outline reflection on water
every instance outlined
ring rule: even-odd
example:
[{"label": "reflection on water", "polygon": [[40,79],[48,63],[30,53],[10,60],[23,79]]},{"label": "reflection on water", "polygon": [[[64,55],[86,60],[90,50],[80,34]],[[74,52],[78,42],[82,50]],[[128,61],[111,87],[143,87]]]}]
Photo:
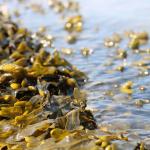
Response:
[{"label": "reflection on water", "polygon": [[[116,54],[116,49],[109,49],[103,46],[103,39],[115,32],[122,33],[127,30],[144,31],[150,32],[150,22],[149,18],[150,10],[150,0],[110,0],[106,1],[102,0],[92,0],[80,1],[82,10],[85,20],[85,31],[81,34],[80,39],[75,45],[68,45],[63,38],[67,34],[62,30],[63,26],[62,22],[59,16],[54,13],[47,5],[47,0],[43,0],[41,5],[46,10],[44,15],[34,13],[23,5],[18,3],[17,0],[5,1],[8,5],[9,9],[12,13],[14,8],[18,8],[21,13],[22,25],[27,27],[33,31],[37,31],[41,25],[48,27],[48,33],[58,37],[54,44],[58,49],[63,47],[74,48],[75,54],[71,56],[64,56],[70,61],[88,74],[89,82],[85,85],[84,89],[88,91],[88,107],[93,109],[98,122],[101,127],[107,127],[112,130],[121,130],[139,133],[142,136],[150,137],[150,122],[149,118],[150,114],[150,104],[146,104],[142,107],[138,107],[134,105],[135,101],[141,99],[150,99],[150,86],[149,82],[150,78],[149,76],[139,76],[139,71],[136,67],[132,67],[133,63],[147,57],[148,63],[149,61],[150,55],[146,54],[136,54],[129,50],[127,48],[127,41],[121,43],[119,47],[127,49],[129,56],[126,61],[115,59],[114,58]],[[118,86],[122,83],[131,79],[134,83],[133,88],[134,92],[132,96],[125,95],[120,93]],[[83,47],[88,47],[94,49],[94,53],[88,57],[83,57],[80,53],[80,49]],[[126,70],[122,73],[115,71],[111,71],[117,66],[126,63]],[[145,86],[147,90],[143,91],[138,90],[140,86]],[[35,3],[41,3],[41,0],[29,0]],[[26,4],[30,2],[27,0]],[[18,20],[14,17],[16,21]]]}]

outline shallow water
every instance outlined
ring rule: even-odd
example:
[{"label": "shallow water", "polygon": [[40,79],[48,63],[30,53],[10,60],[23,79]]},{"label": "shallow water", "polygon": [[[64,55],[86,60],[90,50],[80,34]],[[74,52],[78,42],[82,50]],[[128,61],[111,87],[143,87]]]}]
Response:
[{"label": "shallow water", "polygon": [[[115,32],[122,34],[126,31],[130,30],[139,31],[148,31],[150,34],[150,22],[149,18],[150,10],[150,0],[111,0],[107,1],[101,0],[92,0],[80,1],[81,9],[81,13],[84,17],[84,30],[81,34],[77,43],[70,45],[67,44],[64,39],[66,33],[63,29],[63,22],[60,16],[48,7],[47,0],[39,1],[41,0],[27,0],[23,3],[20,3],[16,0],[0,0],[1,5],[5,3],[11,15],[15,9],[20,11],[21,15],[19,18],[22,20],[21,25],[26,27],[33,31],[37,31],[42,26],[46,26],[48,29],[47,34],[55,35],[56,39],[53,44],[58,50],[63,47],[72,48],[74,49],[74,54],[70,56],[64,56],[72,63],[78,67],[78,68],[87,73],[89,80],[83,88],[88,94],[88,108],[92,109],[100,127],[115,131],[128,131],[132,134],[141,135],[139,136],[145,138],[150,138],[150,103],[142,105],[144,107],[138,107],[134,104],[137,99],[150,99],[150,79],[149,75],[145,76],[139,76],[139,68],[133,67],[133,63],[138,62],[136,61],[147,59],[147,62],[150,63],[150,54],[136,54],[127,48],[127,40],[125,40],[118,46],[127,50],[128,56],[126,60],[115,59],[116,52],[116,48],[111,49],[104,47],[103,42],[105,37],[111,36]],[[129,80],[133,81],[133,94],[130,96],[120,93],[119,85]],[[30,9],[25,6],[30,6],[30,3],[35,3],[40,4],[44,9],[46,14],[35,13]],[[83,47],[87,47],[93,49],[93,54],[87,57],[82,56],[80,49]],[[119,72],[114,70],[119,64],[125,64],[126,68],[124,72]],[[145,86],[146,90],[142,91],[138,90],[140,86]],[[18,18],[14,17],[13,18],[17,23]],[[149,47],[149,44],[144,47]]]}]

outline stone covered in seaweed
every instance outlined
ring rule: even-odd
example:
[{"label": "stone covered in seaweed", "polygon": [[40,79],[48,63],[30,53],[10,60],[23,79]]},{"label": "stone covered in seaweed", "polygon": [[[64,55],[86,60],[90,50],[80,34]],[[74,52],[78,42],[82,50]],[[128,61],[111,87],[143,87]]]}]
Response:
[{"label": "stone covered in seaweed", "polygon": [[[78,89],[79,85],[82,85],[87,78],[84,73],[83,73],[60,56],[59,52],[56,51],[52,54],[44,50],[44,46],[40,42],[33,39],[31,33],[25,29],[20,28],[15,24],[9,20],[3,22],[3,17],[1,14],[0,33],[0,51],[2,55],[0,55],[0,104],[0,140],[1,138],[0,147],[2,149],[24,149],[39,146],[33,142],[37,141],[42,145],[42,141],[51,137],[50,132],[52,129],[59,128],[64,132],[67,130],[74,130],[80,127],[90,129],[94,129],[97,127],[92,113],[86,109],[86,98]],[[8,130],[4,130],[6,126]]]}]

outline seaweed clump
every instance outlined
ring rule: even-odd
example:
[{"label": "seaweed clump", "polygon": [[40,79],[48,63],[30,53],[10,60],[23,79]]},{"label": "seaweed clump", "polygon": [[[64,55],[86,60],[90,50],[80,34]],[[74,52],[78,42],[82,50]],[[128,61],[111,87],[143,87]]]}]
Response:
[{"label": "seaweed clump", "polygon": [[[83,73],[73,66],[66,60],[62,58],[57,51],[52,54],[44,50],[43,44],[31,37],[33,35],[26,29],[17,27],[19,26],[8,19],[7,19],[0,13],[1,24],[0,22],[0,149],[9,149],[13,150],[28,149],[26,148],[32,149],[39,146],[38,141],[41,145],[45,141],[54,137],[54,138],[58,141],[67,135],[73,130],[94,129],[97,127],[92,113],[88,110],[86,110],[86,100],[85,93],[79,90],[79,86],[82,85],[87,78],[84,73]],[[60,136],[58,139],[55,133]]]}]

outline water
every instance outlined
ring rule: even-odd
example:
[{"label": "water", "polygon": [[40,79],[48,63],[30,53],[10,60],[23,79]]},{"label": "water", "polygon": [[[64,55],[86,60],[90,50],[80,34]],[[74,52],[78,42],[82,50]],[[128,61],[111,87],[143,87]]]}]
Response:
[{"label": "water", "polygon": [[[60,16],[50,9],[47,4],[47,0],[37,0],[26,1],[25,5],[20,3],[16,0],[0,0],[0,2],[7,5],[9,12],[13,13],[14,9],[20,10],[21,16],[19,17],[22,21],[21,26],[24,26],[35,32],[42,26],[48,27],[47,33],[55,36],[56,40],[53,45],[58,49],[65,47],[74,49],[74,54],[70,56],[63,56],[83,71],[87,73],[89,80],[87,84],[82,88],[88,92],[88,108],[92,109],[98,123],[101,128],[107,128],[113,131],[128,131],[131,135],[134,134],[138,135],[142,138],[150,138],[150,103],[142,105],[144,107],[137,107],[134,103],[139,99],[150,99],[150,76],[139,76],[139,69],[133,67],[133,63],[145,59],[150,63],[150,54],[136,54],[127,48],[127,40],[125,40],[118,46],[127,50],[128,56],[126,60],[113,59],[116,54],[116,49],[109,49],[103,46],[104,37],[111,36],[115,32],[122,34],[126,31],[130,30],[139,31],[146,31],[150,33],[150,22],[149,18],[150,10],[150,0],[111,0],[107,1],[101,0],[92,0],[80,1],[81,9],[81,13],[85,20],[84,30],[81,34],[77,43],[72,45],[68,45],[63,38],[67,35],[63,28],[63,21]],[[131,96],[121,94],[118,86],[129,80],[133,81],[133,95]],[[26,7],[31,3],[39,3],[44,9],[46,14],[33,13],[33,11]],[[88,57],[82,56],[80,49],[83,47],[87,47],[93,49],[94,53]],[[119,64],[126,64],[126,69],[123,73],[114,70]],[[138,90],[140,86],[145,86],[147,90],[143,91]],[[13,20],[18,21],[17,17],[13,17]],[[149,45],[146,46],[148,49]]]}]

